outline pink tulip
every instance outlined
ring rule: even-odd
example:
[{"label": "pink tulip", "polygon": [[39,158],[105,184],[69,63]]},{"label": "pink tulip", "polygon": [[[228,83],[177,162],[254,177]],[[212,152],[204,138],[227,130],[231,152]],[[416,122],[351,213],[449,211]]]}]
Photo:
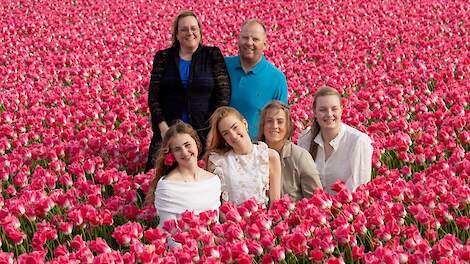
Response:
[{"label": "pink tulip", "polygon": [[88,247],[93,251],[99,254],[108,253],[112,252],[111,251],[111,249],[106,242],[102,238],[98,238],[96,239],[88,242]]}]

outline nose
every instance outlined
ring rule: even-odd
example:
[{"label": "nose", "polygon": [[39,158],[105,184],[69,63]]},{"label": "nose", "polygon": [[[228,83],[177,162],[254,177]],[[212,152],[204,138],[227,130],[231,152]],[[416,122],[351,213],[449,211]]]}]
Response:
[{"label": "nose", "polygon": [[273,128],[278,128],[279,126],[278,122],[277,121],[273,121]]},{"label": "nose", "polygon": [[236,136],[236,132],[232,129],[231,129],[227,132],[230,132],[228,134],[230,139],[233,140]]},{"label": "nose", "polygon": [[183,156],[186,156],[190,154],[189,152],[190,152],[188,148],[187,147],[183,147],[181,150],[181,154],[182,152]]}]

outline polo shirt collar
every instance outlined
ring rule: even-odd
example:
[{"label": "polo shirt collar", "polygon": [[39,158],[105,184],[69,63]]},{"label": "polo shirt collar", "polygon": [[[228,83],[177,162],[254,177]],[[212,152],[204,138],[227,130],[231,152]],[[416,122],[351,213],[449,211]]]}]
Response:
[{"label": "polo shirt collar", "polygon": [[[344,135],[345,133],[345,128],[343,123],[340,123],[340,129],[338,134],[330,143],[334,150],[337,150],[339,143]],[[315,144],[316,143],[323,148],[324,148],[324,143],[322,138],[321,133],[318,133],[314,140]]]},{"label": "polo shirt collar", "polygon": [[[260,61],[252,68],[246,73],[249,74],[247,73],[259,74],[265,66],[267,61],[266,60],[264,54],[263,54]],[[238,56],[238,60],[236,64],[236,68],[242,70],[240,71],[244,71],[241,65],[241,60],[240,56]]]}]

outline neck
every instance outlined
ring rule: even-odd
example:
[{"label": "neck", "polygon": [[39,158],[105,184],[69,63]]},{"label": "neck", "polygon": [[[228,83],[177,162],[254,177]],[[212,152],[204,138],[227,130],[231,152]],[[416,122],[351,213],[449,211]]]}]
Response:
[{"label": "neck", "polygon": [[190,180],[197,181],[197,173],[196,173],[198,168],[197,164],[193,164],[188,166],[178,165],[177,170],[183,178]]},{"label": "neck", "polygon": [[191,60],[192,58],[193,53],[196,51],[197,47],[196,47],[192,49],[184,47],[181,46],[179,52],[180,59],[181,58],[185,60]]},{"label": "neck", "polygon": [[242,155],[246,155],[251,153],[252,152],[253,144],[250,140],[247,144],[243,144],[243,145],[236,149],[234,147],[234,152],[237,154]]},{"label": "neck", "polygon": [[247,72],[253,68],[261,61],[262,57],[261,57],[257,60],[256,61],[246,60],[241,57],[240,58],[240,62],[241,66],[245,72]]},{"label": "neck", "polygon": [[340,130],[340,126],[337,127],[332,129],[321,129],[321,135],[324,142],[328,143],[332,141],[332,140],[338,136]]},{"label": "neck", "polygon": [[269,147],[270,148],[276,150],[280,155],[282,150],[282,149],[284,146],[286,142],[286,140],[280,140],[282,141],[272,142],[266,141],[266,142]]}]

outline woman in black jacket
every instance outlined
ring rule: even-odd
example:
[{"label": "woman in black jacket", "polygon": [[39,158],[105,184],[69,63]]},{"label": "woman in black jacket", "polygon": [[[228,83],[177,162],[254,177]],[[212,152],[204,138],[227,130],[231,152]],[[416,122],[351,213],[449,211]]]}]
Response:
[{"label": "woman in black jacket", "polygon": [[148,160],[145,168],[146,172],[154,167],[154,160],[155,154],[159,149],[162,138],[173,121],[180,119],[192,125],[196,130],[204,145],[209,126],[208,121],[214,110],[221,106],[228,105],[231,93],[230,82],[224,59],[219,48],[202,46],[202,32],[201,25],[194,12],[184,11],[177,16],[173,22],[172,43],[171,47],[157,52],[154,58],[149,88],[148,101],[151,117],[153,135],[149,150]]}]

